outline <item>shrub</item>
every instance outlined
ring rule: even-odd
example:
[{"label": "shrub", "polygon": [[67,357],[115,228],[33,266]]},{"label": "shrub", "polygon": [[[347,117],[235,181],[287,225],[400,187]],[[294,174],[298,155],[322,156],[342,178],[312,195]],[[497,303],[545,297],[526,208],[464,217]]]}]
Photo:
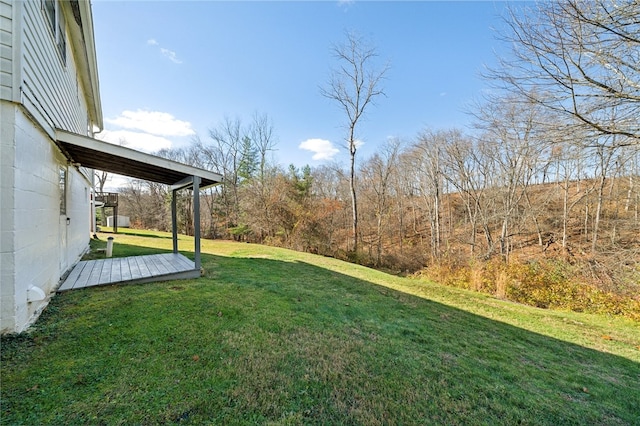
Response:
[{"label": "shrub", "polygon": [[562,260],[556,259],[525,262],[512,261],[508,264],[498,257],[485,262],[474,261],[462,268],[446,262],[430,266],[422,270],[418,275],[446,285],[478,291],[520,303],[541,308],[603,314],[621,315],[640,321],[640,299],[605,291],[581,278],[581,269],[579,265],[574,266]]}]

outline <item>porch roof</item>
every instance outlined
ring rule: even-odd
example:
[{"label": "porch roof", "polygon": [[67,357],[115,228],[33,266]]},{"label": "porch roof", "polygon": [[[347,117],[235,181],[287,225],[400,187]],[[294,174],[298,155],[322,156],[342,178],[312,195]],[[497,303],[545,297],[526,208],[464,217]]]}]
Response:
[{"label": "porch roof", "polygon": [[223,178],[220,174],[180,163],[167,159],[78,134],[56,129],[56,142],[72,162],[84,167],[91,168],[139,179],[170,185],[182,185],[194,177],[200,177],[200,189],[222,183]]}]

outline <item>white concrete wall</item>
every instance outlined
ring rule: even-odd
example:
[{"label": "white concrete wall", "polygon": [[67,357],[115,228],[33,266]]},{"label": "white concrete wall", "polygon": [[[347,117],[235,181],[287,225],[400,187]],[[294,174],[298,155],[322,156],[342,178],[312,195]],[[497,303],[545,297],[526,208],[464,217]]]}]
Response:
[{"label": "white concrete wall", "polygon": [[10,103],[0,100],[0,332],[13,330],[15,323],[15,290],[15,261],[14,242],[15,238],[14,223],[14,168],[15,150],[14,137],[15,129],[13,124],[16,107]]},{"label": "white concrete wall", "polygon": [[[2,331],[21,331],[29,325],[49,301],[28,302],[27,289],[32,285],[40,288],[48,295],[55,291],[63,274],[78,261],[80,257],[88,248],[90,224],[90,183],[77,169],[70,165],[44,131],[31,121],[20,107],[13,107],[15,120],[13,148],[3,133],[2,154],[14,152],[13,174],[2,166],[2,287]],[[65,215],[60,214],[60,192],[58,180],[60,166],[67,167],[67,210]],[[11,105],[3,102],[3,130],[5,126],[5,111],[11,109]],[[13,179],[13,190],[4,187],[6,181],[10,185]]]},{"label": "white concrete wall", "polygon": [[69,164],[68,169],[68,181],[67,218],[69,219],[66,224],[68,233],[67,238],[66,268],[61,269],[61,276],[76,264],[89,247],[89,242],[91,235],[91,189],[93,184],[82,172],[87,169],[80,171],[75,167]]}]

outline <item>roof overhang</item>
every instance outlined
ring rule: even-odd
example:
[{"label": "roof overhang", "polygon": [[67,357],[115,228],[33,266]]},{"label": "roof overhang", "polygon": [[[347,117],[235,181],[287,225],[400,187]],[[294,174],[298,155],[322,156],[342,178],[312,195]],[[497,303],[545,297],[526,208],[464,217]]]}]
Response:
[{"label": "roof overhang", "polygon": [[167,159],[78,134],[56,129],[56,142],[71,162],[81,166],[135,178],[174,186],[182,188],[190,186],[194,177],[200,177],[200,189],[222,183],[223,177],[217,173],[180,163]]}]

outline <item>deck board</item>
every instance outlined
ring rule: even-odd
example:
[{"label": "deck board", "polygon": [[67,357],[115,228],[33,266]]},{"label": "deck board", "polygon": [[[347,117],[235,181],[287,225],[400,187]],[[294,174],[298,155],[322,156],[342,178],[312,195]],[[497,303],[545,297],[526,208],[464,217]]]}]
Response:
[{"label": "deck board", "polygon": [[85,267],[87,267],[87,262],[82,262],[76,266],[66,278],[64,282],[64,289],[62,285],[59,290],[68,290],[73,289],[73,287],[80,276]]},{"label": "deck board", "polygon": [[177,256],[177,262],[181,264],[185,267],[187,267],[194,264],[194,262],[184,256]]},{"label": "deck board", "polygon": [[200,271],[195,269],[195,264],[183,255],[174,253],[150,255],[82,261],[77,264],[57,290],[60,292],[87,287],[116,284],[128,284],[169,280],[195,278],[200,276]]},{"label": "deck board", "polygon": [[147,264],[144,260],[142,256],[138,257],[134,257],[133,259],[135,260],[139,267],[142,274],[142,276],[151,276],[155,274],[150,270],[148,265]]},{"label": "deck board", "polygon": [[110,259],[105,259],[102,264],[102,267],[101,272],[98,279],[98,282],[107,282],[111,281],[111,266],[114,260]]},{"label": "deck board", "polygon": [[149,270],[152,275],[162,275],[163,272],[159,269],[153,259],[149,257],[145,257],[144,259],[138,259],[144,261],[145,264]]},{"label": "deck board", "polygon": [[[107,280],[106,274],[103,275],[102,272],[106,260],[96,260],[91,274],[87,276],[87,285],[95,285],[101,282],[104,276],[105,283]],[[77,283],[80,284],[82,283]]]},{"label": "deck board", "polygon": [[153,265],[153,267],[157,270],[159,274],[166,274],[170,272],[163,266],[161,261],[155,257],[154,258],[150,258],[149,260]]},{"label": "deck board", "polygon": [[141,278],[143,275],[137,262],[135,258],[136,257],[130,257],[126,258],[131,276],[131,279],[134,279]]},{"label": "deck board", "polygon": [[111,281],[112,281],[116,282],[126,280],[130,280],[130,276],[128,277],[123,277],[121,265],[122,265],[122,258],[115,258],[117,259],[113,259],[112,263],[111,272]]}]

